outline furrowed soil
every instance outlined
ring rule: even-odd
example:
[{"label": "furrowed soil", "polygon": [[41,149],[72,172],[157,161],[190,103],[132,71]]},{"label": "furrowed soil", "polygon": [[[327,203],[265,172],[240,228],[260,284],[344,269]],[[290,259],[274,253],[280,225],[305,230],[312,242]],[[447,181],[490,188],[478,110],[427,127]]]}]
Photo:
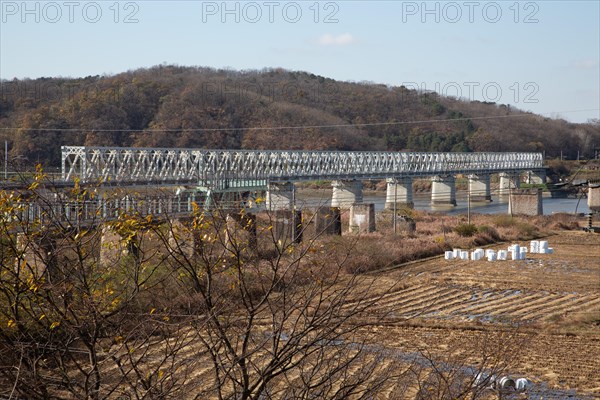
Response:
[{"label": "furrowed soil", "polygon": [[[367,317],[360,315],[361,329],[339,343],[325,344],[323,350],[341,344],[350,353],[357,350],[354,343],[366,343],[362,358],[331,383],[333,388],[349,382],[369,369],[372,379],[383,379],[382,393],[367,398],[409,400],[471,399],[473,379],[479,371],[514,377],[527,377],[533,384],[525,394],[503,395],[503,400],[600,399],[600,235],[575,231],[560,231],[545,238],[554,250],[553,254],[527,254],[527,259],[515,261],[445,261],[443,256],[407,263],[368,273],[362,273],[343,306],[352,309],[353,303],[370,299],[376,300]],[[197,338],[205,332],[195,326],[182,328],[177,337],[182,349],[176,356],[176,369],[185,376],[182,391],[194,399],[199,389],[208,391],[204,398],[215,398],[215,380],[211,360]],[[270,390],[284,394],[287,386],[301,379],[296,369],[273,380]],[[273,334],[271,316],[267,313],[256,320],[258,344]],[[168,347],[158,337],[147,355],[149,360],[158,360]],[[258,364],[269,361],[269,346],[259,348],[253,360]],[[454,388],[460,384],[465,388],[460,396],[439,392],[445,386]],[[497,393],[487,389],[478,400],[499,399]],[[506,249],[510,243],[491,245],[494,250]],[[307,363],[318,363],[321,352],[317,352]],[[105,372],[117,371],[117,365],[108,363]],[[398,240],[392,245],[403,246],[408,240]],[[125,351],[117,343],[115,354]],[[515,241],[524,247],[529,241]],[[275,395],[272,398],[295,398]],[[344,277],[338,283],[345,285]]]},{"label": "furrowed soil", "polygon": [[[528,394],[530,399],[600,398],[600,235],[574,231],[564,231],[546,238],[554,249],[554,254],[528,254],[526,260],[489,262],[485,261],[446,261],[442,257],[409,264],[370,274],[377,282],[377,291],[370,289],[369,296],[376,296],[379,289],[383,293],[394,286],[377,304],[372,313],[386,315],[384,322],[364,333],[376,337],[378,342],[389,351],[406,354],[422,348],[434,357],[451,360],[461,357],[463,364],[477,367],[478,362],[475,346],[505,346],[507,371],[514,377],[524,376],[534,382],[534,389]],[[507,248],[505,244],[492,247],[497,250]],[[524,247],[529,242],[520,242]]]}]

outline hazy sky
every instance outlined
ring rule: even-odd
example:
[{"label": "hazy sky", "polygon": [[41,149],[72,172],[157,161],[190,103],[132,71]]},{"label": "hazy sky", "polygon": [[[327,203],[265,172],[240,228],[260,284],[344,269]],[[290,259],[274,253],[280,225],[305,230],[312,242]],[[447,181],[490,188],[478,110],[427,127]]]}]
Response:
[{"label": "hazy sky", "polygon": [[467,1],[445,2],[371,1],[242,1],[238,2],[206,1],[11,1],[0,0],[0,79],[52,76],[76,77],[117,73],[163,63],[191,66],[228,67],[235,69],[258,69],[273,67],[306,71],[340,80],[364,81],[426,89],[474,100],[491,101],[577,122],[600,117],[600,1]]}]

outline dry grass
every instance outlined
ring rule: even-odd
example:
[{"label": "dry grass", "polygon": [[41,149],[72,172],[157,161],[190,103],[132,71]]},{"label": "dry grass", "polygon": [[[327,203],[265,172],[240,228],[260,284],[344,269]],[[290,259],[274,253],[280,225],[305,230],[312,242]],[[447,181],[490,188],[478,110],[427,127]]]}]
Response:
[{"label": "dry grass", "polygon": [[[346,261],[346,270],[351,273],[360,273],[377,270],[397,264],[443,254],[444,251],[457,247],[467,249],[501,242],[530,240],[550,234],[553,230],[571,230],[579,228],[578,217],[566,214],[558,214],[550,216],[529,217],[502,215],[473,215],[471,223],[477,230],[470,235],[461,235],[461,227],[466,226],[468,222],[464,216],[453,216],[410,210],[407,214],[416,221],[417,227],[414,233],[400,232],[394,236],[392,225],[392,215],[388,213],[379,213],[377,220],[377,232],[359,235],[345,235],[341,238],[322,238],[323,244],[333,252],[340,248],[339,244],[344,242],[345,253],[352,246],[352,256]],[[347,216],[342,216],[343,223],[347,226]],[[332,247],[332,239],[339,245]]]}]

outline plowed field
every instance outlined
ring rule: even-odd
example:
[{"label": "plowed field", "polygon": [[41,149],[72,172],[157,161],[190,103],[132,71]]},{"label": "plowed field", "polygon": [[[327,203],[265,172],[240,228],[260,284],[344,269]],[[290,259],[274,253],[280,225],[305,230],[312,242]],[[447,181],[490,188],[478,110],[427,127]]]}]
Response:
[{"label": "plowed field", "polygon": [[[484,261],[449,261],[439,258],[410,264],[373,275],[382,291],[392,286],[396,287],[379,301],[373,313],[385,313],[389,322],[371,330],[386,348],[406,353],[419,348],[449,359],[461,355],[464,361],[478,362],[475,348],[486,343],[497,345],[502,341],[513,341],[507,359],[511,374],[528,377],[536,384],[529,398],[600,398],[600,236],[581,232],[563,232],[547,238],[555,254],[528,254],[527,260],[490,262]],[[494,247],[499,249],[508,247],[504,245]]]}]

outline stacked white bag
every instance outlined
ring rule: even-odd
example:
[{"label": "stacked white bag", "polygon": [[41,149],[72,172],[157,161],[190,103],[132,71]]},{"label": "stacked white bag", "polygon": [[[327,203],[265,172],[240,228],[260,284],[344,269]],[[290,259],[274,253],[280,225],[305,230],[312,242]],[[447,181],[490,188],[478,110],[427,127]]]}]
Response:
[{"label": "stacked white bag", "polygon": [[484,253],[485,254],[483,249],[477,249],[472,252],[471,253],[471,260],[476,261],[480,260],[484,257]]},{"label": "stacked white bag", "polygon": [[489,261],[502,261],[510,259],[511,260],[525,260],[528,253],[535,254],[551,254],[555,251],[550,247],[548,247],[548,241],[542,241],[532,240],[530,243],[529,249],[518,244],[513,244],[509,246],[507,250],[500,250],[496,251],[491,249],[484,250],[479,248],[474,250],[469,254],[469,251],[456,248],[451,251],[445,251],[445,260],[467,260],[478,261],[486,258]]},{"label": "stacked white bag", "polygon": [[542,254],[551,254],[554,252],[553,248],[548,247],[548,241],[542,241],[532,240],[530,243],[530,251],[531,253]]}]

